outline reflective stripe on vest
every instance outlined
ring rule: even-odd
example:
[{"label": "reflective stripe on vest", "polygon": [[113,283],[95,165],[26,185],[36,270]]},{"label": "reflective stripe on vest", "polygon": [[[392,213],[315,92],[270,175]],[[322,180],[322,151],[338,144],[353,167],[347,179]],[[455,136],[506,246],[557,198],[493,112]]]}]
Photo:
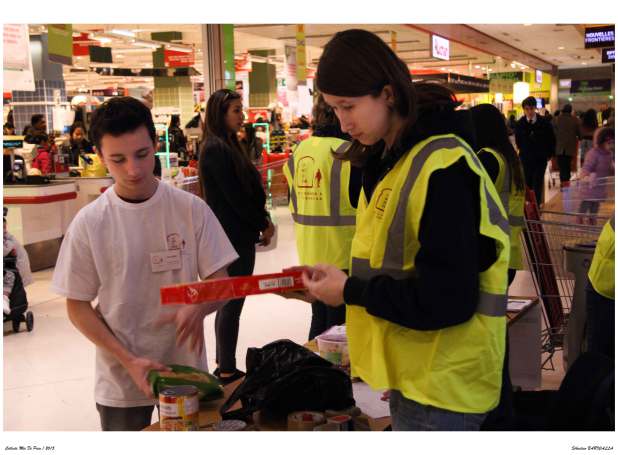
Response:
[{"label": "reflective stripe on vest", "polygon": [[[386,275],[399,280],[412,277],[416,274],[411,271],[406,271],[399,269],[391,269],[385,268],[375,269],[371,268],[369,259],[362,259],[352,257],[352,268],[354,276],[367,280],[373,277],[381,275]],[[478,299],[478,305],[476,309],[477,313],[487,316],[495,317],[506,316],[507,298],[504,294],[493,294],[480,291]]]},{"label": "reflective stripe on vest", "polygon": [[[290,198],[292,203],[293,209],[292,217],[296,223],[308,226],[352,226],[356,224],[356,216],[343,216],[340,214],[341,180],[341,173],[343,162],[338,159],[334,159],[331,169],[330,192],[330,215],[307,215],[298,213],[297,198],[296,191],[294,185],[290,185]],[[295,175],[294,155],[291,155],[287,162],[289,171],[293,182]],[[345,142],[340,145],[335,153],[339,153],[349,147],[349,143]]]},{"label": "reflective stripe on vest", "polygon": [[[454,138],[441,138],[431,142],[421,149],[413,159],[411,168],[402,187],[397,207],[392,221],[389,227],[383,261],[381,269],[372,269],[369,260],[352,257],[352,275],[364,278],[385,274],[397,279],[404,279],[410,277],[414,272],[404,270],[404,241],[407,205],[411,193],[415,183],[430,155],[437,150],[461,147],[470,155],[479,170],[484,170],[477,156],[465,143]],[[496,295],[480,292],[477,312],[484,315],[493,316],[504,316],[506,312],[507,298],[505,294]],[[486,185],[483,185],[489,210],[490,222],[499,227],[508,237],[511,233],[507,218],[502,215],[499,207],[492,198]]]}]

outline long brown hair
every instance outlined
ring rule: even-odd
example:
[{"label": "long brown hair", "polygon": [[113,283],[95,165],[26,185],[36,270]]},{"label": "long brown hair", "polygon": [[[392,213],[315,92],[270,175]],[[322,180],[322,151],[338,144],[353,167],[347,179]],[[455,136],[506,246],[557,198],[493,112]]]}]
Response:
[{"label": "long brown hair", "polygon": [[255,168],[244,151],[238,139],[236,132],[230,131],[227,126],[225,117],[233,101],[241,99],[241,95],[229,89],[221,89],[216,91],[209,97],[206,108],[206,117],[203,130],[203,138],[201,146],[199,161],[199,172],[204,199],[207,198],[204,182],[204,158],[208,151],[209,147],[226,147],[231,155],[235,172],[239,179],[239,184],[247,192],[251,192],[252,188],[250,184],[250,179],[255,177]]},{"label": "long brown hair", "polygon": [[[317,68],[316,84],[319,91],[326,94],[348,97],[359,97],[369,95],[375,97],[379,96],[386,85],[390,85],[393,91],[395,103],[393,109],[406,121],[395,142],[394,148],[398,147],[411,130],[416,120],[417,108],[417,98],[408,67],[381,38],[370,32],[358,29],[351,29],[337,33],[326,45]],[[383,152],[385,146],[383,140],[368,147],[354,140],[346,155],[351,161],[359,163],[370,154]]]}]

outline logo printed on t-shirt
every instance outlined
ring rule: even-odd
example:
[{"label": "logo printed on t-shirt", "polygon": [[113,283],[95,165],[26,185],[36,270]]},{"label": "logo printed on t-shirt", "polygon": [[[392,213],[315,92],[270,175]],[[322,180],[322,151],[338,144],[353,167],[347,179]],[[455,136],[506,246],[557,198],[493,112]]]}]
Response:
[{"label": "logo printed on t-shirt", "polygon": [[175,233],[167,235],[167,246],[168,250],[175,250],[184,249],[185,245],[185,241],[182,238],[179,233]]}]

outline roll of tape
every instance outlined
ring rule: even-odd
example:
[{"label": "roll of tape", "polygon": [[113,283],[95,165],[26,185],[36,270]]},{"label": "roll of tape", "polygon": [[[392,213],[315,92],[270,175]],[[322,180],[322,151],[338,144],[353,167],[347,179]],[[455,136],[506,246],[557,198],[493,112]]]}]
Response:
[{"label": "roll of tape", "polygon": [[318,425],[326,423],[325,415],[322,413],[310,411],[298,411],[300,412],[295,412],[288,415],[287,424],[288,431],[310,431]]}]

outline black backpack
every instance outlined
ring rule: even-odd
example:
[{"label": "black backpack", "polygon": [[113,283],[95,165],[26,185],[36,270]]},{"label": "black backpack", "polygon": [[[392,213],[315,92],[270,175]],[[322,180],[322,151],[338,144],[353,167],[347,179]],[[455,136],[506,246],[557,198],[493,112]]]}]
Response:
[{"label": "black backpack", "polygon": [[[277,418],[284,417],[295,411],[324,411],[328,409],[339,410],[355,405],[351,380],[348,374],[337,368],[333,364],[307,349],[289,340],[279,340],[268,344],[261,348],[249,348],[246,357],[247,373],[244,380],[236,389],[220,409],[223,420],[236,419],[247,420],[256,410]],[[242,405],[239,410],[228,411],[239,399]]]}]

